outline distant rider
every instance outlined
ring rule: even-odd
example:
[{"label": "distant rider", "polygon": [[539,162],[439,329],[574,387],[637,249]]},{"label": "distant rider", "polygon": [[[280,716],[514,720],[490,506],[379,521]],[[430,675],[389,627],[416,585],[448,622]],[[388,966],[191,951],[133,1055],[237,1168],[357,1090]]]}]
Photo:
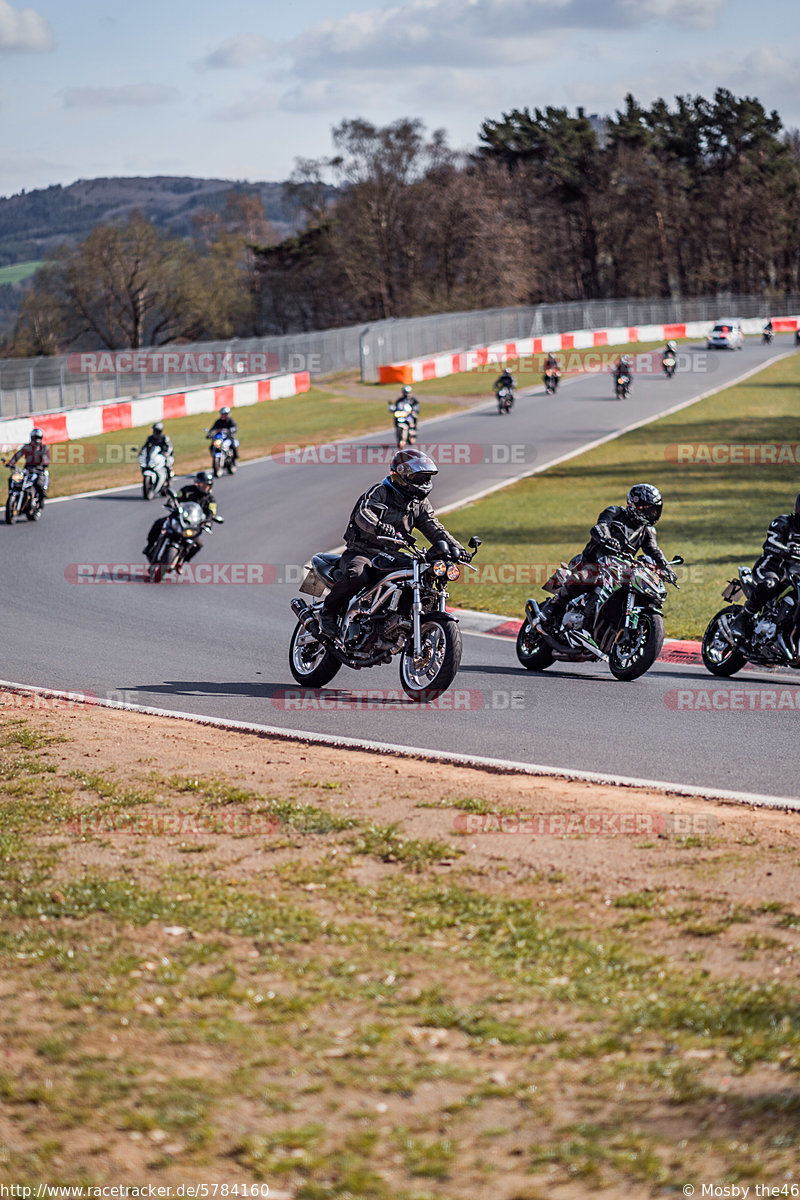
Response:
[{"label": "distant rider", "polygon": [[664,351],[662,353],[662,362],[667,359],[677,357],[677,346],[675,340],[671,340],[666,343]]},{"label": "distant rider", "polygon": [[233,458],[235,462],[239,456],[239,442],[236,436],[238,429],[237,425],[231,414],[231,407],[224,406],[220,410],[218,418],[208,430],[207,437],[211,438],[217,433],[227,434],[231,439],[233,450]]},{"label": "distant rider", "polygon": [[[654,527],[660,518],[663,506],[662,496],[657,488],[648,484],[636,484],[629,490],[625,507],[614,505],[604,508],[590,532],[589,540],[583,551],[570,561],[571,574],[546,606],[546,624],[552,633],[558,631],[567,604],[583,591],[594,589],[599,580],[597,565],[610,555],[621,554],[633,556],[640,550],[654,559],[663,574],[672,582],[676,582],[676,576],[658,545]],[[585,625],[587,633],[593,624],[595,593],[588,605]]]},{"label": "distant rider", "polygon": [[800,544],[800,494],[795,498],[794,513],[777,516],[769,526],[761,555],[753,565],[753,575],[756,585],[752,595],[734,616],[730,623],[731,632],[740,637],[750,636],[753,618],[782,588],[786,580],[786,560],[791,543]]},{"label": "distant rider", "polygon": [[155,422],[152,427],[152,431],[141,448],[140,454],[152,448],[158,448],[164,455],[168,471],[168,479],[172,479],[174,475],[174,448],[170,438],[164,431],[163,422]]},{"label": "distant rider", "polygon": [[394,401],[390,401],[388,405],[389,411],[395,416],[399,409],[410,405],[411,409],[410,417],[414,430],[417,428],[420,405],[418,399],[414,396],[412,387],[408,385],[403,385],[400,396]]},{"label": "distant rider", "polygon": [[13,468],[20,459],[24,456],[26,468],[34,473],[34,483],[40,508],[44,508],[49,482],[50,451],[43,441],[43,431],[39,428],[34,428],[31,432],[29,442],[19,448],[5,464],[8,468]]},{"label": "distant rider", "polygon": [[352,511],[344,536],[347,548],[339,562],[339,576],[324,601],[321,617],[321,631],[325,637],[334,638],[337,632],[339,615],[345,611],[352,597],[369,582],[373,558],[381,551],[394,551],[408,542],[413,530],[418,529],[430,542],[443,538],[452,546],[454,555],[462,557],[466,552],[437,519],[428,498],[434,476],[439,473],[435,462],[420,450],[406,448],[395,453],[391,461],[389,475],[381,482],[374,485],[358,499]]},{"label": "distant rider", "polygon": [[496,393],[502,388],[508,388],[513,391],[516,386],[515,379],[507,367],[506,367],[498,378],[494,384],[493,389]]},{"label": "distant rider", "polygon": [[[181,487],[176,496],[177,503],[195,502],[200,505],[209,523],[216,516],[217,508],[216,501],[213,495],[213,474],[207,470],[200,470],[191,482]],[[149,531],[146,545],[142,553],[149,559],[167,518],[163,517],[155,521]],[[189,547],[184,560],[189,561],[202,549],[202,541],[198,539]]]}]

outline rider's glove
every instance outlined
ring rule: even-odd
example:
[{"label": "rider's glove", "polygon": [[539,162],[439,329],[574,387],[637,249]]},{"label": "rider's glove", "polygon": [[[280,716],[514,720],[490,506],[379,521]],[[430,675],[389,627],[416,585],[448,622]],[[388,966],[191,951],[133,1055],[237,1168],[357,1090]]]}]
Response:
[{"label": "rider's glove", "polygon": [[401,540],[397,529],[390,525],[384,522],[378,522],[376,525],[376,532],[379,537],[387,538],[393,540]]},{"label": "rider's glove", "polygon": [[671,584],[675,584],[677,581],[677,575],[670,565],[667,563],[662,563],[660,569],[662,574]]},{"label": "rider's glove", "polygon": [[618,553],[622,552],[622,545],[617,539],[609,538],[603,543],[604,549],[606,549],[613,553]]}]

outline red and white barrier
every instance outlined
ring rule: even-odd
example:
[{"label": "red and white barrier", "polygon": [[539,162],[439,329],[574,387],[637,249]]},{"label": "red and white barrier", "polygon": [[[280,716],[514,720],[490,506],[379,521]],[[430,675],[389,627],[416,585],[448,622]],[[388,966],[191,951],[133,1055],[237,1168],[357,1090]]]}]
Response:
[{"label": "red and white barrier", "polygon": [[310,374],[305,371],[259,378],[252,378],[156,395],[106,401],[85,407],[41,413],[0,420],[0,442],[7,445],[20,445],[26,443],[34,427],[42,428],[46,443],[58,443],[146,425],[174,418],[219,410],[223,406],[244,407],[272,399],[286,398],[306,392],[310,389]]},{"label": "red and white barrier", "polygon": [[[396,383],[410,384],[473,370],[486,364],[502,364],[512,359],[561,351],[576,350],[641,342],[645,343],[685,338],[705,338],[713,326],[712,321],[616,327],[599,330],[580,330],[489,344],[458,352],[447,352],[378,367],[379,383]],[[772,318],[774,332],[790,332],[799,329],[800,316]],[[754,318],[741,321],[744,334],[758,334],[763,331],[764,318]]]}]

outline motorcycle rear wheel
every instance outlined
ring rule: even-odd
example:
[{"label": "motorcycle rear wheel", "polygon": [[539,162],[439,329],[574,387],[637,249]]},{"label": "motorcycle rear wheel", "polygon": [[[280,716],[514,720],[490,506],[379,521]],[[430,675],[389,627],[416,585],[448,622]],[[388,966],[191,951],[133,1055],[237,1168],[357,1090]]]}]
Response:
[{"label": "motorcycle rear wheel", "polygon": [[527,670],[536,671],[544,670],[554,662],[554,655],[548,644],[534,631],[529,622],[525,621],[519,631],[516,642],[516,652],[518,660]]},{"label": "motorcycle rear wheel", "polygon": [[233,458],[229,458],[226,464],[226,469],[228,474],[231,475],[235,474],[237,466],[236,462]]},{"label": "motorcycle rear wheel", "polygon": [[415,660],[412,641],[407,642],[400,656],[400,680],[404,691],[415,702],[426,703],[436,699],[450,687],[456,677],[460,664],[462,652],[462,640],[459,628],[453,621],[437,621],[423,618],[421,626],[421,654],[419,660]]},{"label": "motorcycle rear wheel", "polygon": [[664,621],[661,614],[652,612],[641,612],[636,631],[638,636],[633,652],[622,657],[619,641],[615,643],[609,654],[609,668],[614,677],[622,681],[630,681],[640,677],[651,667],[658,657],[662,647],[665,633]]},{"label": "motorcycle rear wheel", "polygon": [[707,670],[712,674],[719,677],[730,677],[741,669],[747,662],[747,657],[734,647],[718,634],[719,619],[724,616],[734,615],[740,611],[739,606],[730,606],[715,614],[709,623],[704,633],[701,650],[702,660]]},{"label": "motorcycle rear wheel", "polygon": [[292,635],[289,648],[289,665],[293,677],[299,684],[312,688],[324,687],[341,669],[342,664],[323,643],[318,641],[305,627],[302,622],[298,622]]}]

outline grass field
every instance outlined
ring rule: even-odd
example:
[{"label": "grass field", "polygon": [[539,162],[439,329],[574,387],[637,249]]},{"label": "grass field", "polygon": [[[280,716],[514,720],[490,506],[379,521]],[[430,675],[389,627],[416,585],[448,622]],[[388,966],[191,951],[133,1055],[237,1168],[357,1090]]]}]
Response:
[{"label": "grass field", "polygon": [[[273,1200],[548,1200],[602,1194],[636,1200],[708,1184],[796,1182],[800,1098],[795,817],[649,793],[489,773],[286,743],[135,714],[43,710],[7,718],[0,743],[3,872],[0,935],[0,1183],[266,1183]],[[523,812],[551,817],[621,810],[661,824],[635,837],[510,836],[460,832],[469,821]],[[684,831],[663,824],[664,813],[677,813]]]},{"label": "grass field", "polygon": [[[447,525],[463,542],[474,532],[486,539],[476,563],[482,564],[479,582],[456,585],[450,594],[457,605],[521,618],[527,596],[546,597],[539,587],[554,565],[580,551],[601,509],[611,503],[624,504],[628,488],[637,481],[654,483],[664,495],[664,512],[658,527],[659,541],[666,554],[682,554],[687,563],[680,571],[680,592],[670,589],[665,613],[668,636],[699,638],[712,614],[724,605],[719,593],[740,563],[751,564],[760,552],[768,524],[778,514],[790,511],[800,487],[800,413],[800,355],[794,355],[743,382],[684,410],[643,427],[447,516]],[[700,461],[678,462],[677,445],[725,446],[743,443],[753,447],[783,445],[783,461],[746,463]],[[517,582],[493,582],[494,578],[521,579]]]},{"label": "grass field", "polygon": [[32,260],[32,261],[10,264],[6,266],[0,267],[0,285],[18,283],[32,275],[42,264],[42,260]]}]

